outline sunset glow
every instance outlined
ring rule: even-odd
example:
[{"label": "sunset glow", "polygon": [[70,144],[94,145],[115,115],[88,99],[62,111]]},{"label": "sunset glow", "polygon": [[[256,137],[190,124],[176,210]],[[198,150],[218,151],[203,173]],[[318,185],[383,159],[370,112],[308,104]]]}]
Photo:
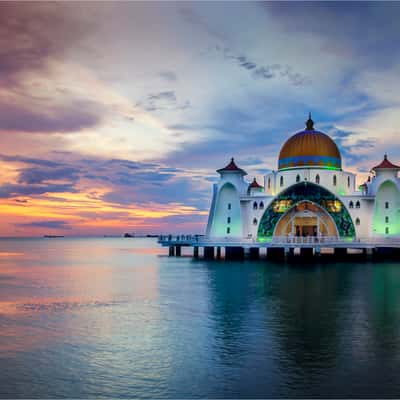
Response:
[{"label": "sunset glow", "polygon": [[400,60],[397,48],[399,3],[366,3],[358,7],[334,3],[304,3],[300,4],[240,2],[188,3],[78,3],[5,3],[0,3],[0,198],[0,236],[75,235],[120,235],[125,232],[146,233],[204,233],[216,169],[225,165],[232,155],[248,173],[251,180],[277,168],[276,154],[290,134],[302,128],[304,117],[311,110],[319,128],[335,139],[346,162],[345,169],[357,173],[362,184],[370,169],[387,151],[392,159],[400,163],[400,144],[398,136],[400,98],[399,83]]}]

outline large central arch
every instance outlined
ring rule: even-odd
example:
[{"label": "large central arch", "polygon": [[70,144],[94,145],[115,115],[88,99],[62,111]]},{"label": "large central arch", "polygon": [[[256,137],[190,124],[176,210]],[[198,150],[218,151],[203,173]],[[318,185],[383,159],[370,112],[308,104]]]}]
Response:
[{"label": "large central arch", "polygon": [[283,214],[275,226],[273,236],[335,236],[339,236],[336,225],[332,217],[320,206],[307,200],[305,200],[296,204]]},{"label": "large central arch", "polygon": [[333,220],[340,237],[355,237],[355,228],[349,212],[339,198],[329,191],[321,186],[308,182],[302,182],[292,186],[281,192],[267,208],[263,215],[258,228],[258,239],[262,241],[273,237],[276,225],[283,215],[299,203],[307,201],[321,207]]}]

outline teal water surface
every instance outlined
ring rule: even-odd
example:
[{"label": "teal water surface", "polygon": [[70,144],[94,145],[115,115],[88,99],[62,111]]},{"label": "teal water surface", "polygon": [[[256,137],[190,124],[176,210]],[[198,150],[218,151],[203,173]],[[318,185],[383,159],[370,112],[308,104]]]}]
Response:
[{"label": "teal water surface", "polygon": [[111,397],[178,398],[345,397],[400,397],[400,266],[397,262],[305,265],[274,264],[265,260],[237,262],[194,260],[190,257],[170,258],[154,239],[104,238],[95,239],[0,239],[0,394],[1,398]]}]

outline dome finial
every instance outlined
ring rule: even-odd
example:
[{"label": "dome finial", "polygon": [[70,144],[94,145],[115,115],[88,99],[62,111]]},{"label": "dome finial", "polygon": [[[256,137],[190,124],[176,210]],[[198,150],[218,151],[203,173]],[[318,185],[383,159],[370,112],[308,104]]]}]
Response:
[{"label": "dome finial", "polygon": [[314,130],[313,125],[314,127],[314,122],[311,117],[311,112],[309,112],[309,117],[307,121],[306,122],[306,129],[309,130]]}]

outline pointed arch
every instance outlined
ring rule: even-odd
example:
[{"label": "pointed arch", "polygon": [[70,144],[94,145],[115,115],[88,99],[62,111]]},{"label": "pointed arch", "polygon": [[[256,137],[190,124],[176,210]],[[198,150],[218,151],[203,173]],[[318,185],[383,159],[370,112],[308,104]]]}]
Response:
[{"label": "pointed arch", "polygon": [[274,229],[281,216],[296,204],[302,201],[307,200],[316,204],[324,209],[333,219],[340,237],[355,237],[355,228],[351,217],[346,207],[341,200],[332,193],[323,187],[310,182],[301,182],[282,191],[270,204],[266,209],[260,221],[258,231],[258,236],[259,240],[264,240],[273,236]]},{"label": "pointed arch", "polygon": [[391,179],[387,179],[380,184],[376,193],[373,218],[372,231],[372,235],[400,235],[400,219],[398,215],[398,211],[400,208],[400,192],[395,182]]},{"label": "pointed arch", "polygon": [[220,187],[216,196],[215,207],[208,235],[212,237],[223,237],[228,234],[234,237],[238,237],[242,236],[241,208],[240,207],[240,197],[239,192],[234,184],[227,182]]}]

